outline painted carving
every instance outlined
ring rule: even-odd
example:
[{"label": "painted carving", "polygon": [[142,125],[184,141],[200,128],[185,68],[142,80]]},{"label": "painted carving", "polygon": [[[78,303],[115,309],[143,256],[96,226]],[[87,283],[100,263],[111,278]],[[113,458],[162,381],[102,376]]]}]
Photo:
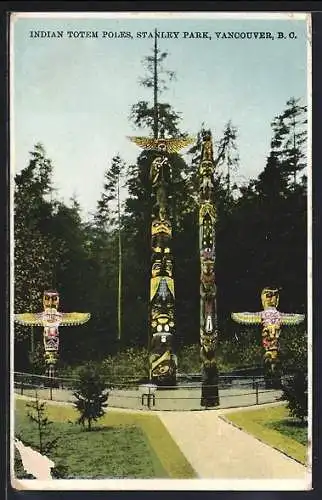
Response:
[{"label": "painted carving", "polygon": [[293,313],[283,313],[278,310],[279,298],[279,290],[275,288],[265,287],[261,293],[261,299],[263,310],[258,312],[248,312],[232,313],[232,319],[238,323],[252,325],[258,324],[262,326],[262,337],[263,357],[265,372],[268,377],[274,377],[279,363],[279,340],[282,326],[293,325],[297,325],[304,321],[306,315]]},{"label": "painted carving", "polygon": [[218,333],[216,299],[215,258],[215,236],[216,210],[214,202],[214,187],[213,183],[214,167],[212,139],[210,131],[203,134],[203,140],[200,165],[199,166],[199,238],[200,260],[200,356],[202,367],[202,385],[201,406],[206,407],[214,407],[219,405],[218,378],[218,373],[215,355]]},{"label": "painted carving", "polygon": [[59,303],[59,295],[57,291],[45,291],[43,295],[43,303],[44,311],[37,313],[29,313],[15,314],[14,319],[16,323],[26,326],[43,326],[44,357],[47,369],[46,369],[48,376],[54,376],[55,370],[59,355],[59,327],[64,326],[72,326],[86,323],[90,318],[90,314],[77,312],[63,313],[58,311]]},{"label": "painted carving", "polygon": [[172,169],[169,154],[178,151],[192,142],[190,138],[185,139],[167,138],[162,137],[158,139],[139,137],[130,137],[131,140],[144,149],[154,149],[158,153],[150,165],[150,179],[152,191],[153,206],[151,230],[151,248],[152,252],[151,261],[150,292],[150,323],[151,333],[149,366],[150,380],[159,385],[174,385],[176,381],[177,359],[173,350],[173,339],[175,335],[175,285],[173,277],[173,256],[171,250],[172,233],[171,214],[169,203],[169,193],[172,181]]}]

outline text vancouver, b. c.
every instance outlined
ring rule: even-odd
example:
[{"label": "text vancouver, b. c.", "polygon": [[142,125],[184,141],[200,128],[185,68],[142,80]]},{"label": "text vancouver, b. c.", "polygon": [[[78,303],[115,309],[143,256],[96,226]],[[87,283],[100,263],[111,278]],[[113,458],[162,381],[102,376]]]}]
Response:
[{"label": "text vancouver, b. c.", "polygon": [[200,31],[141,31],[137,32],[123,31],[119,31],[75,30],[71,31],[55,30],[29,30],[29,38],[40,39],[46,38],[57,39],[65,38],[82,39],[86,38],[121,39],[132,39],[136,38],[141,39],[153,38],[168,39],[185,39],[206,40],[237,39],[256,40],[264,39],[268,40],[293,39],[297,38],[295,32],[290,32],[252,31],[220,31],[216,32]]}]

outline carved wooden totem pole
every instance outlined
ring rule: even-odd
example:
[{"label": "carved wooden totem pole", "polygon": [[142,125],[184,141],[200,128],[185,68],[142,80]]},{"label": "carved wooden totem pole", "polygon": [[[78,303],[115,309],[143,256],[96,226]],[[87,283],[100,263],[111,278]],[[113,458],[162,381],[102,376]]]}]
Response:
[{"label": "carved wooden totem pole", "polygon": [[275,288],[265,287],[261,293],[261,298],[263,310],[258,312],[248,312],[232,313],[232,319],[238,323],[252,325],[258,324],[262,325],[262,344],[264,351],[263,359],[264,363],[264,370],[267,386],[279,386],[279,375],[278,371],[279,357],[279,339],[281,331],[281,326],[285,325],[297,325],[304,321],[306,315],[293,313],[283,313],[278,311],[279,297],[279,290]]},{"label": "carved wooden totem pole", "polygon": [[215,238],[216,208],[213,200],[214,194],[214,187],[213,180],[215,164],[213,157],[212,137],[210,132],[204,133],[199,171],[200,186],[199,197],[199,237],[200,259],[200,338],[201,348],[200,353],[202,365],[202,385],[201,406],[208,407],[219,406],[218,377],[218,373],[215,356],[215,350],[217,341],[218,331],[216,301],[215,262]]},{"label": "carved wooden totem pole", "polygon": [[171,214],[169,203],[169,196],[172,180],[172,169],[168,154],[176,152],[191,143],[192,139],[161,138],[129,137],[137,145],[146,149],[156,150],[157,154],[150,167],[150,179],[154,203],[152,211],[151,234],[151,247],[152,251],[151,262],[150,291],[150,324],[151,332],[149,366],[150,381],[159,385],[174,385],[176,381],[177,359],[173,351],[173,338],[176,330],[175,317],[175,289],[173,273],[173,257],[171,249],[172,231]]},{"label": "carved wooden totem pole", "polygon": [[59,295],[57,291],[45,291],[43,295],[43,303],[44,311],[37,313],[27,313],[15,314],[14,319],[16,323],[26,326],[42,326],[44,329],[43,333],[44,353],[46,368],[46,373],[50,378],[54,377],[59,354],[59,327],[64,326],[72,326],[82,324],[86,322],[90,319],[90,314],[78,312],[64,313],[58,312],[59,300]]}]

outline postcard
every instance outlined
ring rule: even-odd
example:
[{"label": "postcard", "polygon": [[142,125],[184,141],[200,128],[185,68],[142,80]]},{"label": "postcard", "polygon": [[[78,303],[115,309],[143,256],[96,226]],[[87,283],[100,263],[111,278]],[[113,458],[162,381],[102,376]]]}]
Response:
[{"label": "postcard", "polygon": [[311,488],[312,377],[311,372],[312,327],[311,20],[307,13],[157,12],[12,12],[10,18],[10,74],[11,312],[11,482],[17,490],[307,490]]}]

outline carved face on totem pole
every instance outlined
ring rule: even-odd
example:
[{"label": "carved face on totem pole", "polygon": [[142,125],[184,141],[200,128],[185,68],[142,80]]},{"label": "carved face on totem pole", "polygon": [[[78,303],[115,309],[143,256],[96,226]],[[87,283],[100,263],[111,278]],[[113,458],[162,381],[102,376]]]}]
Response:
[{"label": "carved face on totem pole", "polygon": [[217,332],[215,330],[215,333],[210,335],[205,334],[201,329],[200,334],[200,342],[205,352],[207,352],[214,351],[216,347],[217,336]]},{"label": "carved face on totem pole", "polygon": [[151,288],[150,292],[151,308],[151,322],[152,334],[166,334],[164,335],[172,334],[175,326],[174,319],[174,284],[172,279],[165,276],[158,276],[151,279]]},{"label": "carved face on totem pole", "polygon": [[164,155],[155,158],[151,164],[150,173],[150,179],[152,183],[152,187],[154,187],[161,183],[169,185],[171,181],[172,169],[168,157]]},{"label": "carved face on totem pole", "polygon": [[262,290],[261,294],[261,298],[262,304],[264,310],[268,308],[277,308],[279,303],[279,291],[278,289],[274,289],[267,287],[266,287]]},{"label": "carved face on totem pole", "polygon": [[44,310],[45,312],[49,312],[53,310],[57,311],[59,306],[59,295],[57,291],[44,291],[43,298],[43,304]]},{"label": "carved face on totem pole", "polygon": [[211,200],[214,185],[213,184],[213,166],[212,162],[208,161],[204,161],[200,163],[199,174],[201,178],[200,187],[200,196],[202,200]]},{"label": "carved face on totem pole", "polygon": [[203,260],[201,263],[201,281],[203,285],[203,287],[205,291],[209,289],[214,283],[215,281],[214,264],[213,260]]},{"label": "carved face on totem pole", "polygon": [[213,160],[213,150],[211,134],[210,132],[204,132],[203,137],[202,151],[201,155],[203,160],[208,160],[212,162]]},{"label": "carved face on totem pole", "polygon": [[154,219],[151,226],[152,244],[152,248],[153,252],[166,252],[166,248],[170,252],[169,248],[170,242],[172,235],[172,230],[171,223],[167,220]]},{"label": "carved face on totem pole", "polygon": [[200,352],[200,357],[204,367],[208,370],[216,367],[216,363],[215,352],[217,341],[218,332],[216,331],[212,334],[209,335],[204,333],[201,330],[200,335],[200,341],[201,345]]},{"label": "carved face on totem pole", "polygon": [[152,336],[151,343],[150,365],[151,367],[151,375],[160,379],[168,379],[169,376],[173,376],[176,372],[177,362],[176,356],[173,355],[172,350],[172,334],[161,334],[157,333]]},{"label": "carved face on totem pole", "polygon": [[216,213],[214,208],[211,203],[206,202],[202,206],[200,210],[199,216],[200,234],[200,247],[204,249],[208,249],[210,250],[214,248],[214,233],[213,229],[216,219]]}]

